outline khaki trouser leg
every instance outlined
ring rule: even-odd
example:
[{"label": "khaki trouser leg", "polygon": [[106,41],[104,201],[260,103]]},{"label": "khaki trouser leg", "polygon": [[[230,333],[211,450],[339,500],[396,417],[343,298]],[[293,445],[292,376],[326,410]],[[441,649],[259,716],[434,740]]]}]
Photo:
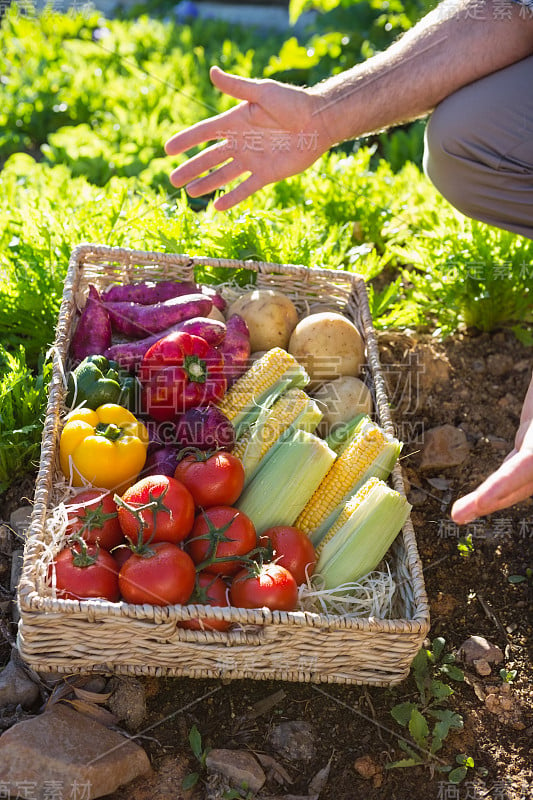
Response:
[{"label": "khaki trouser leg", "polygon": [[513,65],[466,86],[446,98],[433,112],[427,125],[424,170],[443,196],[465,215],[533,239],[533,57],[529,57]]}]

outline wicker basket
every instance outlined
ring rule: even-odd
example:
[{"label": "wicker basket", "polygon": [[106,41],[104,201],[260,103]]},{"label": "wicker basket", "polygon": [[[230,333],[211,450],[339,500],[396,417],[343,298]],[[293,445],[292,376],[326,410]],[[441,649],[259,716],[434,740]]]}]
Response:
[{"label": "wicker basket", "polygon": [[[44,428],[40,466],[18,595],[20,611],[19,646],[23,658],[38,671],[119,673],[219,678],[279,679],[289,681],[354,683],[388,685],[402,681],[429,628],[429,612],[412,524],[409,520],[392,548],[391,557],[397,581],[394,619],[359,618],[308,612],[271,612],[267,610],[219,609],[197,605],[160,607],[101,601],[57,600],[46,584],[46,558],[50,559],[51,544],[47,524],[61,482],[58,466],[58,445],[64,397],[64,371],[70,338],[90,282],[102,289],[112,283],[151,279],[191,280],[213,268],[220,270],[249,270],[258,286],[278,288],[291,297],[302,312],[325,302],[354,319],[365,336],[367,351],[366,379],[373,392],[379,421],[387,431],[393,431],[364,282],[360,277],[346,272],[264,263],[142,252],[85,244],[73,250],[66,279],[54,348],[54,368]],[[210,615],[241,623],[227,632],[193,631],[178,627],[180,620]],[[393,472],[394,488],[404,491],[400,467]],[[238,290],[228,281],[222,288],[229,300]]]}]

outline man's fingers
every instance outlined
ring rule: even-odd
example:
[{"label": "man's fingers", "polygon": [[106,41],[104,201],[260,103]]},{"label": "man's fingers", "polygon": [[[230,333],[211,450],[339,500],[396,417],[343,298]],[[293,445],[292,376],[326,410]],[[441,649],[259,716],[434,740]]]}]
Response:
[{"label": "man's fingers", "polygon": [[476,518],[510,506],[527,498],[533,494],[533,472],[531,455],[517,453],[502,464],[498,470],[487,478],[475,491],[456,501],[452,509],[452,519],[458,524],[466,524]]},{"label": "man's fingers", "polygon": [[187,193],[192,197],[197,197],[211,192],[227,184],[241,175],[245,171],[243,167],[233,160],[208,175],[194,181],[186,186]]},{"label": "man's fingers", "polygon": [[215,200],[214,205],[215,209],[219,211],[226,211],[238,204],[263,187],[265,184],[260,178],[252,174],[245,180],[241,182],[238,186]]},{"label": "man's fingers", "polygon": [[237,99],[253,102],[258,102],[260,97],[263,82],[257,80],[245,78],[227,73],[222,70],[217,66],[213,66],[210,70],[210,77],[213,85],[221,91]]},{"label": "man's fingers", "polygon": [[237,106],[227,111],[203,121],[197,123],[171,137],[165,144],[165,153],[170,156],[177,155],[205,142],[220,139],[226,138],[227,132],[232,130],[233,119],[236,111],[241,106]]},{"label": "man's fingers", "polygon": [[187,184],[214,167],[222,164],[232,157],[225,143],[219,143],[204,150],[175,169],[171,174],[170,179],[172,184],[177,187]]}]

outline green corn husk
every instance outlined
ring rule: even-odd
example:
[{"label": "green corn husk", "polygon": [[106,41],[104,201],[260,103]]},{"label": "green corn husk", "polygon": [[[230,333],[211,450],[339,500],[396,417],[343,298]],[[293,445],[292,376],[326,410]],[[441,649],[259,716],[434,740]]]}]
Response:
[{"label": "green corn husk", "polygon": [[235,505],[241,511],[252,519],[258,534],[273,526],[280,525],[292,525],[335,460],[336,455],[322,439],[304,430],[293,430],[259,468]]},{"label": "green corn husk", "polygon": [[293,388],[284,393],[271,407],[262,409],[255,423],[248,428],[237,444],[233,452],[241,459],[245,473],[244,488],[250,483],[257,471],[276,451],[284,442],[288,441],[296,430],[303,430],[313,433],[320,422],[323,415],[316,402],[301,390]]},{"label": "green corn husk", "polygon": [[317,549],[318,561],[315,572],[323,577],[326,589],[332,589],[346,583],[356,581],[376,568],[387,552],[409,516],[411,506],[405,497],[377,478],[371,478],[345,506],[341,516],[326,535]]}]

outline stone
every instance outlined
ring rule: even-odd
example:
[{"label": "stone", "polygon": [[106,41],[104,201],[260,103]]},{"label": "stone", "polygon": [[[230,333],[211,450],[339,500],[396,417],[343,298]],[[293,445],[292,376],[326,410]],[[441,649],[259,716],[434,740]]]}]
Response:
[{"label": "stone", "polygon": [[118,720],[123,723],[128,730],[136,731],[141,727],[147,716],[146,695],[144,685],[139,679],[133,678],[117,678],[114,682],[114,690],[108,702],[108,707]]},{"label": "stone", "polygon": [[491,643],[482,636],[475,635],[470,637],[462,643],[458,650],[458,657],[466,664],[473,664],[477,660],[483,660],[490,664],[497,664],[503,661],[504,656],[502,651],[498,646]]},{"label": "stone", "polygon": [[20,705],[24,708],[29,708],[34,705],[40,695],[40,690],[36,683],[26,673],[16,650],[12,650],[10,660],[0,673],[0,708]]},{"label": "stone", "polygon": [[[12,557],[11,568],[10,587],[13,594],[16,593],[22,570],[24,550],[22,549],[17,549],[13,551]],[[20,617],[20,613],[16,602],[13,602],[11,606],[12,618],[15,623],[18,623]]]},{"label": "stone", "polygon": [[446,358],[435,352],[433,348],[429,346],[419,345],[414,348],[409,355],[412,364],[418,374],[421,387],[428,393],[437,386],[448,384],[450,377],[450,365]]},{"label": "stone", "polygon": [[485,677],[491,675],[491,667],[486,659],[476,659],[472,662],[478,675]]},{"label": "stone", "polygon": [[497,353],[487,356],[487,368],[489,373],[493,376],[501,377],[511,370],[512,370],[514,363],[514,359],[509,355],[501,353]]},{"label": "stone", "polygon": [[6,731],[0,738],[0,785],[14,797],[23,797],[22,786],[33,800],[45,800],[50,797],[51,786],[64,797],[71,797],[75,791],[86,800],[111,794],[120,786],[130,782],[141,775],[151,772],[151,766],[147,755],[139,745],[62,703],[55,703],[49,710],[40,715],[18,723]]},{"label": "stone", "polygon": [[271,745],[276,751],[280,755],[291,761],[309,761],[314,758],[316,752],[314,731],[312,726],[305,721],[298,720],[281,722],[273,728],[269,735],[269,741]]},{"label": "stone", "polygon": [[13,535],[11,530],[8,526],[4,524],[0,524],[0,553],[7,556],[11,555],[13,548]]},{"label": "stone", "polygon": [[146,777],[141,777],[114,793],[112,800],[192,800],[197,794],[195,789],[184,789],[182,785],[185,778],[196,769],[185,756],[178,754],[165,756],[158,765],[156,771]]},{"label": "stone", "polygon": [[18,538],[23,539],[29,527],[31,515],[33,510],[32,506],[28,505],[24,505],[12,512],[10,516],[10,527]]},{"label": "stone", "polygon": [[236,788],[246,788],[254,794],[260,791],[266,780],[266,776],[261,766],[252,754],[246,751],[223,749],[212,749],[206,757],[206,765],[208,772],[216,773],[224,777]]},{"label": "stone", "polygon": [[470,450],[464,431],[449,424],[445,424],[428,430],[424,433],[424,442],[420,466],[421,470],[436,470],[460,465],[468,456]]},{"label": "stone", "polygon": [[368,754],[355,759],[354,766],[355,770],[365,779],[370,779],[380,771],[379,765]]}]

